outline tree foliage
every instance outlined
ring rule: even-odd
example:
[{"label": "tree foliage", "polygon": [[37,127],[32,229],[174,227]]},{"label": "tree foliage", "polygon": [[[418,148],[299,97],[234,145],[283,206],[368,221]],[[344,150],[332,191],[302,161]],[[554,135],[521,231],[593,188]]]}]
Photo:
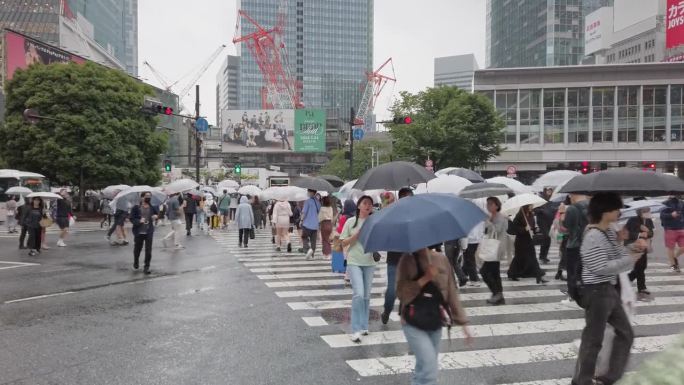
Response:
[{"label": "tree foliage", "polygon": [[[33,65],[25,70],[18,70],[6,85],[7,105],[5,124],[0,127],[0,155],[10,167],[44,174],[53,182],[65,185],[78,185],[82,177],[84,189],[96,189],[118,183],[156,185],[161,179],[160,156],[167,148],[167,134],[156,131],[157,118],[143,115],[140,111],[145,96],[154,94],[152,88],[139,82],[120,71],[109,69],[93,63],[77,64],[67,64]],[[23,119],[23,111],[27,108],[35,109],[40,115],[53,119],[42,119],[32,125]]]},{"label": "tree foliage", "polygon": [[[373,165],[372,156],[373,152],[372,148],[379,152],[379,160],[380,164],[390,161],[390,157],[391,147],[389,143],[385,143],[375,140],[354,141],[354,157],[352,177],[351,179],[355,179],[359,177]],[[333,150],[330,161],[320,170],[320,174],[331,175],[337,176],[345,180],[349,180],[349,160],[344,158],[346,150]]]},{"label": "tree foliage", "polygon": [[423,163],[429,155],[437,167],[441,168],[454,166],[458,167],[473,168],[484,165],[487,160],[500,154],[503,149],[500,145],[505,124],[490,101],[482,95],[468,93],[455,87],[443,87],[429,88],[416,94],[401,92],[399,98],[390,109],[395,116],[411,115],[412,123],[408,125],[390,125],[390,134],[393,140],[393,154],[395,158]]}]

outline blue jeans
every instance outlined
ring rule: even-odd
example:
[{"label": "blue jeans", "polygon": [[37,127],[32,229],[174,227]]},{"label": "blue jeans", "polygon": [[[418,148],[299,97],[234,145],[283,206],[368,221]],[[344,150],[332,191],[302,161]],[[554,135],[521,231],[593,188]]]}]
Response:
[{"label": "blue jeans", "polygon": [[435,331],[427,331],[419,329],[407,324],[403,324],[403,331],[411,351],[414,353],[416,362],[411,384],[414,385],[437,385],[437,380],[439,367],[438,363],[439,345],[441,340],[442,330],[441,328]]},{"label": "blue jeans", "polygon": [[361,332],[368,329],[370,305],[371,288],[374,271],[375,266],[365,266],[347,265],[347,271],[349,274],[353,293],[352,298],[351,321],[352,333]]},{"label": "blue jeans", "polygon": [[392,312],[396,298],[396,277],[397,265],[387,264],[387,289],[385,293],[384,313],[389,315]]}]

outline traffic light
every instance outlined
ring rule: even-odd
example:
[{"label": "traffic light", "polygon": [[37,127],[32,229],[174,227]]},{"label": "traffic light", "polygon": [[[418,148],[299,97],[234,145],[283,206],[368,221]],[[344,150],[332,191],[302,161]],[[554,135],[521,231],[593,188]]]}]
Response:
[{"label": "traffic light", "polygon": [[654,162],[644,162],[643,165],[643,170],[646,171],[656,171],[656,163]]},{"label": "traffic light", "polygon": [[582,174],[588,174],[589,172],[589,162],[585,161],[583,163],[582,161],[582,166],[581,170]]},{"label": "traffic light", "polygon": [[240,173],[241,175],[241,165],[240,163],[236,163],[234,166],[234,173],[239,175]]},{"label": "traffic light", "polygon": [[173,108],[169,106],[165,106],[159,101],[151,99],[145,99],[143,104],[142,111],[149,114],[161,114],[169,116],[174,114]]},{"label": "traffic light", "polygon": [[171,160],[166,159],[165,161],[164,159],[164,169],[167,173],[172,171],[172,164]]},{"label": "traffic light", "polygon": [[394,117],[392,122],[394,123],[392,124],[411,124],[412,122],[412,118],[409,116],[401,116],[399,117]]},{"label": "traffic light", "polygon": [[168,106],[158,105],[156,108],[156,112],[159,114],[163,114],[169,116],[169,115],[173,115],[173,108]]}]

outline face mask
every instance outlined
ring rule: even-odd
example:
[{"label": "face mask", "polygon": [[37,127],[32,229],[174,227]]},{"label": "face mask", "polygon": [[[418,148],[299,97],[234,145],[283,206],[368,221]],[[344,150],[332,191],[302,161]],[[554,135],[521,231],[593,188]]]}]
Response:
[{"label": "face mask", "polygon": [[144,197],[144,202],[148,204],[151,202],[151,198],[147,197],[145,199]]}]

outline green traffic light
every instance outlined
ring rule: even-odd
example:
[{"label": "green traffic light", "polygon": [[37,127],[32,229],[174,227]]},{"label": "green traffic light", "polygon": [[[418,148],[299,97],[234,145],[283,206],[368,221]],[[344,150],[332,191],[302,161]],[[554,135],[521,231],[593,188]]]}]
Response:
[{"label": "green traffic light", "polygon": [[234,172],[238,174],[242,173],[241,172],[241,166],[240,164],[236,164],[234,167]]}]

